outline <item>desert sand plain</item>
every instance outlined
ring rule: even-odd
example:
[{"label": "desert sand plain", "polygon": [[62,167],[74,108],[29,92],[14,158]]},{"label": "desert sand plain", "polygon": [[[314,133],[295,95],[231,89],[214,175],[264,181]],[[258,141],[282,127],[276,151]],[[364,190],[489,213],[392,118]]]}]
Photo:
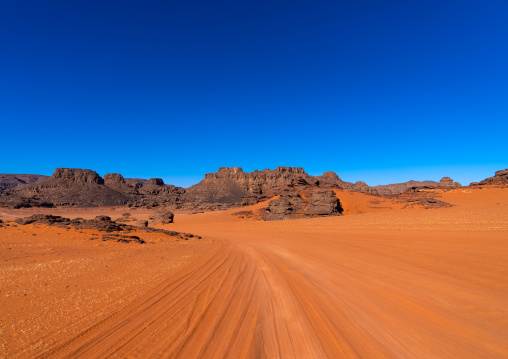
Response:
[{"label": "desert sand plain", "polygon": [[[176,212],[175,223],[159,227],[203,236],[185,240],[153,233],[140,233],[146,244],[93,241],[93,230],[76,230],[42,225],[8,226],[0,229],[0,358],[7,358],[343,358],[508,358],[508,188],[460,188],[443,192],[441,199],[455,206],[436,209],[405,209],[388,199],[373,205],[370,195],[338,191],[346,216],[265,222],[232,214],[241,210],[254,210],[264,204],[239,209],[193,214]],[[97,208],[93,209],[47,209],[1,210],[0,217],[3,221],[36,213],[49,213],[71,217],[92,218],[99,213],[118,218],[125,208]],[[150,211],[131,210],[131,217],[146,219]]]}]

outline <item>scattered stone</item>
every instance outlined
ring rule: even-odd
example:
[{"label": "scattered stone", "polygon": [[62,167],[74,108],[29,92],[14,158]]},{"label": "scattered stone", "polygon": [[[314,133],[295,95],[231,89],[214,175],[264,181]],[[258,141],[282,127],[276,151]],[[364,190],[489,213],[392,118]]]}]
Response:
[{"label": "scattered stone", "polygon": [[137,236],[131,236],[120,234],[105,234],[101,237],[103,241],[108,240],[116,240],[117,242],[128,243],[132,242],[133,241],[137,243],[142,244],[146,243],[144,240]]}]

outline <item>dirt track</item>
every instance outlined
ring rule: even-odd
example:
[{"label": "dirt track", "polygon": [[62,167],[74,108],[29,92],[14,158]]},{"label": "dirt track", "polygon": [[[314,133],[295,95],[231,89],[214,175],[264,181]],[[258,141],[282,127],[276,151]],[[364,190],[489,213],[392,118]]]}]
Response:
[{"label": "dirt track", "polygon": [[450,194],[458,205],[454,208],[370,213],[356,216],[277,222],[259,222],[240,220],[226,212],[177,217],[172,229],[200,234],[210,242],[204,250],[196,251],[187,263],[148,290],[142,292],[129,304],[112,309],[94,323],[80,327],[75,335],[63,335],[51,344],[29,352],[27,347],[11,351],[15,357],[39,357],[96,358],[110,357],[230,358],[506,358],[508,354],[508,230],[508,190],[500,190],[496,193]]}]

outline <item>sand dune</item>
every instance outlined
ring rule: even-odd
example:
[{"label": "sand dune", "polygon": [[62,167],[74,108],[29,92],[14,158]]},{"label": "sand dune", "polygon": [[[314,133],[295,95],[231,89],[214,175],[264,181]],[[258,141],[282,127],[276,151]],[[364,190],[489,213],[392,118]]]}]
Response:
[{"label": "sand dune", "polygon": [[345,207],[364,214],[324,218],[266,222],[247,220],[230,215],[236,210],[189,215],[177,213],[175,223],[163,227],[201,235],[204,239],[182,242],[163,240],[153,233],[145,245],[89,242],[90,233],[35,226],[1,228],[1,292],[0,312],[3,343],[0,352],[4,357],[91,358],[116,357],[141,358],[507,358],[508,352],[508,189],[491,189],[456,189],[442,194],[442,199],[455,205],[449,208],[427,210],[391,208],[371,209],[368,195],[358,194],[344,200]]}]

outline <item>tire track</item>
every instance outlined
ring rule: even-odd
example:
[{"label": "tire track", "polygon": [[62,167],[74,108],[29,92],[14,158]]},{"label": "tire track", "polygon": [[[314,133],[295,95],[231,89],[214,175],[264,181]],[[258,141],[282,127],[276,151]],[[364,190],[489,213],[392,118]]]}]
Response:
[{"label": "tire track", "polygon": [[[153,315],[162,308],[166,309],[168,300],[176,304],[195,288],[199,288],[205,280],[227,262],[228,251],[224,251],[224,246],[216,244],[207,253],[192,263],[199,263],[199,268],[182,270],[176,280],[172,278],[164,282],[151,291],[128,306],[113,313],[68,341],[57,345],[39,356],[40,358],[57,357],[92,357],[93,353],[85,354],[90,350],[98,354],[102,350],[112,347],[111,339],[115,343],[124,340],[118,336],[118,330],[123,327],[123,333],[133,329],[133,323],[140,325],[146,324],[147,309]],[[111,341],[103,346],[99,345],[107,339]],[[194,282],[193,280],[196,276],[201,280]],[[165,309],[164,313],[170,311]]]}]

